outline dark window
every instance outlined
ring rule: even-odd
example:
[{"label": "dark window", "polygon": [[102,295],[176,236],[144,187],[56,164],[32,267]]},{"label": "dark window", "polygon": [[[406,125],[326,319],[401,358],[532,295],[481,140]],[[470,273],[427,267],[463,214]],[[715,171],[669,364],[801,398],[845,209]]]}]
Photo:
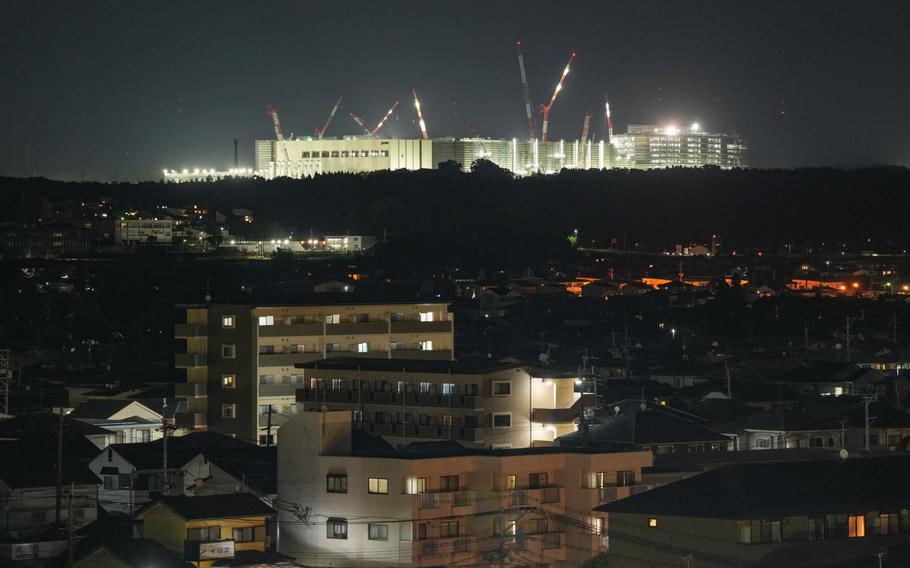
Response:
[{"label": "dark window", "polygon": [[346,519],[336,518],[329,518],[327,522],[327,538],[332,539],[347,539],[347,534],[348,524]]},{"label": "dark window", "polygon": [[630,486],[635,484],[635,470],[622,470],[617,472],[617,486]]},{"label": "dark window", "polygon": [[469,415],[464,417],[464,426],[467,428],[477,428],[479,424],[478,417],[473,415]]},{"label": "dark window", "polygon": [[493,396],[503,396],[511,394],[511,382],[494,382],[492,386],[493,386]]},{"label": "dark window", "polygon": [[459,534],[459,528],[458,521],[445,521],[440,523],[440,538],[457,537]]},{"label": "dark window", "polygon": [[544,488],[548,487],[548,473],[532,473],[529,477],[529,488],[535,489],[536,488]]},{"label": "dark window", "polygon": [[446,476],[440,476],[440,490],[453,492],[459,490],[459,475],[450,475]]},{"label": "dark window", "polygon": [[258,542],[265,541],[265,526],[256,526],[254,527],[250,527],[238,528],[233,530],[233,539],[237,542]]},{"label": "dark window", "polygon": [[118,489],[131,489],[131,474],[118,474]]},{"label": "dark window", "polygon": [[511,414],[494,414],[492,418],[492,424],[494,428],[507,428],[511,426]]},{"label": "dark window", "polygon": [[348,477],[344,474],[327,474],[327,492],[332,493],[347,493],[347,485]]},{"label": "dark window", "polygon": [[479,389],[477,384],[464,384],[465,395],[470,396],[477,396]]}]

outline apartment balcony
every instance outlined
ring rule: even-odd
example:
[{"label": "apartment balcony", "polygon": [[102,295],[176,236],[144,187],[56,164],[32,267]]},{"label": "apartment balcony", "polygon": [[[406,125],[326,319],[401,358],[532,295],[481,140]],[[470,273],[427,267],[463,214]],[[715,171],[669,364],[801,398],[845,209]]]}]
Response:
[{"label": "apartment balcony", "polygon": [[391,324],[391,333],[395,334],[402,333],[448,333],[453,331],[453,321],[436,321],[432,322],[410,321],[393,321]]},{"label": "apartment balcony", "polygon": [[389,324],[383,321],[377,322],[358,322],[331,324],[325,324],[325,335],[342,335],[351,336],[364,335],[387,334],[389,330]]},{"label": "apartment balcony", "polygon": [[427,350],[417,349],[401,349],[399,350],[392,350],[390,353],[390,359],[434,360],[452,360],[452,349]]},{"label": "apartment balcony", "polygon": [[175,356],[175,367],[180,368],[184,368],[203,367],[207,365],[207,355],[204,353],[177,353]]},{"label": "apartment balcony", "polygon": [[576,419],[583,414],[585,408],[596,406],[596,396],[590,393],[585,393],[568,408],[558,408],[554,409],[540,408],[536,408],[532,409],[532,421],[535,422],[552,424],[561,423],[572,423]]},{"label": "apartment balcony", "polygon": [[298,402],[330,403],[328,402],[343,403],[381,405],[390,405],[394,406],[447,408],[469,410],[479,410],[478,405],[480,397],[455,394],[451,395],[422,393],[399,393],[387,391],[383,392],[347,390],[313,389],[300,387],[296,394]]},{"label": "apartment balcony", "polygon": [[174,333],[174,338],[181,338],[204,337],[208,334],[206,324],[179,323],[175,324]]},{"label": "apartment balcony", "polygon": [[482,439],[481,429],[456,426],[449,427],[445,426],[432,426],[408,424],[378,423],[364,421],[355,423],[355,427],[371,434],[382,436],[415,438],[437,440],[453,440],[465,442],[475,442]]},{"label": "apartment balcony", "polygon": [[323,336],[323,323],[301,323],[299,324],[276,325],[270,326],[259,326],[258,331],[259,337],[285,337],[308,336]]},{"label": "apartment balcony", "polygon": [[543,488],[526,488],[508,491],[504,495],[505,499],[503,503],[504,507],[532,507],[549,504],[561,503],[564,498],[564,492],[562,487],[556,486],[550,486]]},{"label": "apartment balcony", "polygon": [[259,384],[259,397],[294,397],[297,390],[303,388],[302,385],[294,383],[281,383],[277,384]]},{"label": "apartment balcony", "polygon": [[317,352],[280,353],[259,353],[259,367],[292,367],[300,363],[305,363],[322,359],[322,351]]},{"label": "apartment balcony", "polygon": [[[273,411],[271,415],[271,426],[274,428],[288,421],[291,417]],[[264,413],[258,415],[258,426],[264,428],[269,426],[269,413]]]},{"label": "apartment balcony", "polygon": [[599,504],[605,504],[626,498],[649,490],[652,486],[643,484],[636,485],[620,486],[609,486],[600,488],[596,488]]},{"label": "apartment balcony", "polygon": [[192,429],[204,429],[207,425],[206,414],[201,412],[178,412],[175,416],[175,422],[178,427],[184,427]]},{"label": "apartment balcony", "polygon": [[207,396],[207,383],[179,383],[175,385],[175,397],[180,398],[198,398]]}]

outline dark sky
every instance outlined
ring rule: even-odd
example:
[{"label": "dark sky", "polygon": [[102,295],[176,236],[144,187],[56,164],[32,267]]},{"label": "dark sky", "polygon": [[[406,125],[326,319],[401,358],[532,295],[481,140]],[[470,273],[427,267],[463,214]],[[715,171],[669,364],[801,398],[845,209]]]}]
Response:
[{"label": "dark sky", "polygon": [[[887,163],[910,165],[910,3],[906,1],[706,1],[446,1],[195,1],[177,2],[0,0],[0,175],[38,174],[63,179],[135,179],[159,176],[162,167],[229,167],[235,136],[249,164],[253,139],[273,136],[266,106],[276,105],[286,132],[309,133],[324,121],[335,99],[342,94],[345,102],[328,135],[355,134],[349,111],[375,123],[395,99],[403,100],[399,115],[386,126],[386,134],[412,138],[418,134],[409,98],[411,86],[419,93],[431,136],[467,136],[472,122],[482,136],[507,137],[527,135],[514,42],[522,38],[534,104],[548,99],[571,50],[577,50],[577,61],[551,116],[551,137],[578,138],[585,110],[600,114],[604,92],[609,94],[618,133],[629,123],[700,123],[707,129],[739,132],[748,139],[754,166],[859,165]],[[602,122],[596,117],[591,128],[600,132]]]}]

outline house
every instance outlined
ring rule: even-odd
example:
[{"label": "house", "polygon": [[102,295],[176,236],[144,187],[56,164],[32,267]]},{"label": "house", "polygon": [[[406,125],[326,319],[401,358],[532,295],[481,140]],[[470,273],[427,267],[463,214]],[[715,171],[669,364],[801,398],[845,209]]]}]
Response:
[{"label": "house", "polygon": [[556,443],[561,447],[575,447],[620,445],[657,454],[700,453],[726,451],[729,443],[729,438],[680,417],[656,410],[638,410],[607,418],[587,431],[579,431],[559,438]]},{"label": "house", "polygon": [[688,558],[691,565],[707,568],[737,566],[774,567],[828,567],[862,557],[907,540],[910,529],[910,495],[907,491],[906,472],[910,466],[909,457],[877,458],[742,464],[722,467],[622,500],[595,507],[595,514],[606,514],[610,535],[606,559],[611,567],[638,568],[661,565],[686,565],[679,560]]},{"label": "house", "polygon": [[[69,413],[68,417],[109,432],[103,443],[97,444],[100,450],[111,444],[139,443],[152,441],[161,437],[162,414],[144,403],[137,400],[121,399],[91,399],[82,403]],[[175,399],[172,404],[177,405]]]},{"label": "house", "polygon": [[277,451],[275,446],[267,447],[251,445],[247,447],[209,450],[201,451],[181,467],[185,481],[184,494],[194,496],[250,492],[269,503],[273,501],[277,493]]},{"label": "house", "polygon": [[780,382],[802,393],[817,396],[845,396],[871,394],[884,394],[887,378],[872,369],[862,368],[854,364],[841,362],[811,362],[786,372],[774,378],[774,382]]},{"label": "house", "polygon": [[549,566],[560,568],[579,565],[602,547],[604,522],[590,512],[593,506],[648,489],[640,483],[641,469],[653,463],[650,452],[548,447],[502,450],[467,448],[453,441],[419,442],[396,448],[377,437],[352,429],[350,411],[303,412],[285,424],[286,434],[278,448],[278,491],[280,536],[278,548],[306,566],[456,566],[473,564],[502,539],[512,545],[516,536],[523,535],[524,554],[531,558],[547,557]]},{"label": "house", "polygon": [[732,438],[732,450],[754,450],[792,448],[824,448],[836,451],[844,447],[842,426],[833,420],[820,419],[801,412],[782,409],[776,411],[759,413],[719,426],[719,431]]},{"label": "house", "polygon": [[[903,408],[892,408],[873,403],[870,407],[869,445],[871,450],[910,450],[910,412]],[[865,438],[865,413],[861,403],[853,411],[848,418],[849,429],[846,441],[847,450],[865,450]]]},{"label": "house", "polygon": [[179,557],[154,540],[138,538],[122,539],[115,539],[111,538],[100,542],[95,539],[89,539],[86,543],[80,542],[74,557],[73,568],[83,568],[186,568],[187,564]]},{"label": "house", "polygon": [[14,443],[5,443],[0,446],[0,506],[0,565],[5,566],[14,561],[45,560],[55,557],[67,548],[66,531],[70,521],[74,529],[78,529],[94,521],[97,517],[98,495],[98,480],[83,465],[67,460],[61,467],[62,493],[58,502],[57,468],[53,458],[32,452],[33,448],[23,448]]},{"label": "house", "polygon": [[246,493],[192,497],[182,496],[162,496],[144,506],[135,516],[142,521],[143,537],[157,541],[172,553],[200,568],[207,568],[220,565],[228,560],[231,566],[246,566],[259,564],[269,547],[267,527],[273,517],[273,510],[256,497]]}]

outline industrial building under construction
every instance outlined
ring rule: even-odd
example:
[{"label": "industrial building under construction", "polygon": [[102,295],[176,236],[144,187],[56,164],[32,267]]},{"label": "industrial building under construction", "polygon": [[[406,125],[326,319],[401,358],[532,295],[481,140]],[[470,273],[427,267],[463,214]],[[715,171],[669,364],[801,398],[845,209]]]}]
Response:
[{"label": "industrial building under construction", "polygon": [[[274,127],[275,139],[255,141],[254,174],[269,179],[279,177],[301,178],[333,173],[362,173],[386,170],[413,170],[438,168],[440,163],[455,162],[467,171],[478,160],[488,160],[518,176],[555,173],[565,169],[606,169],[617,168],[638,169],[716,166],[724,169],[746,167],[746,145],[738,135],[706,132],[696,123],[684,128],[674,126],[630,125],[624,134],[614,134],[609,101],[604,96],[603,109],[605,131],[598,141],[589,135],[592,113],[585,113],[580,138],[571,141],[549,139],[550,114],[562,90],[577,54],[572,52],[546,105],[540,105],[541,126],[539,137],[520,41],[517,50],[523,101],[528,128],[528,138],[492,139],[475,136],[468,138],[430,138],[422,107],[415,89],[411,90],[414,111],[419,131],[419,139],[389,139],[381,137],[382,128],[397,111],[399,100],[393,103],[374,127],[355,114],[348,114],[360,130],[359,134],[339,137],[325,136],[342,103],[342,96],[337,99],[323,126],[315,129],[312,136],[284,136],[276,108],[269,107],[268,112]],[[188,174],[165,170],[165,179],[169,181],[189,180]]]}]

